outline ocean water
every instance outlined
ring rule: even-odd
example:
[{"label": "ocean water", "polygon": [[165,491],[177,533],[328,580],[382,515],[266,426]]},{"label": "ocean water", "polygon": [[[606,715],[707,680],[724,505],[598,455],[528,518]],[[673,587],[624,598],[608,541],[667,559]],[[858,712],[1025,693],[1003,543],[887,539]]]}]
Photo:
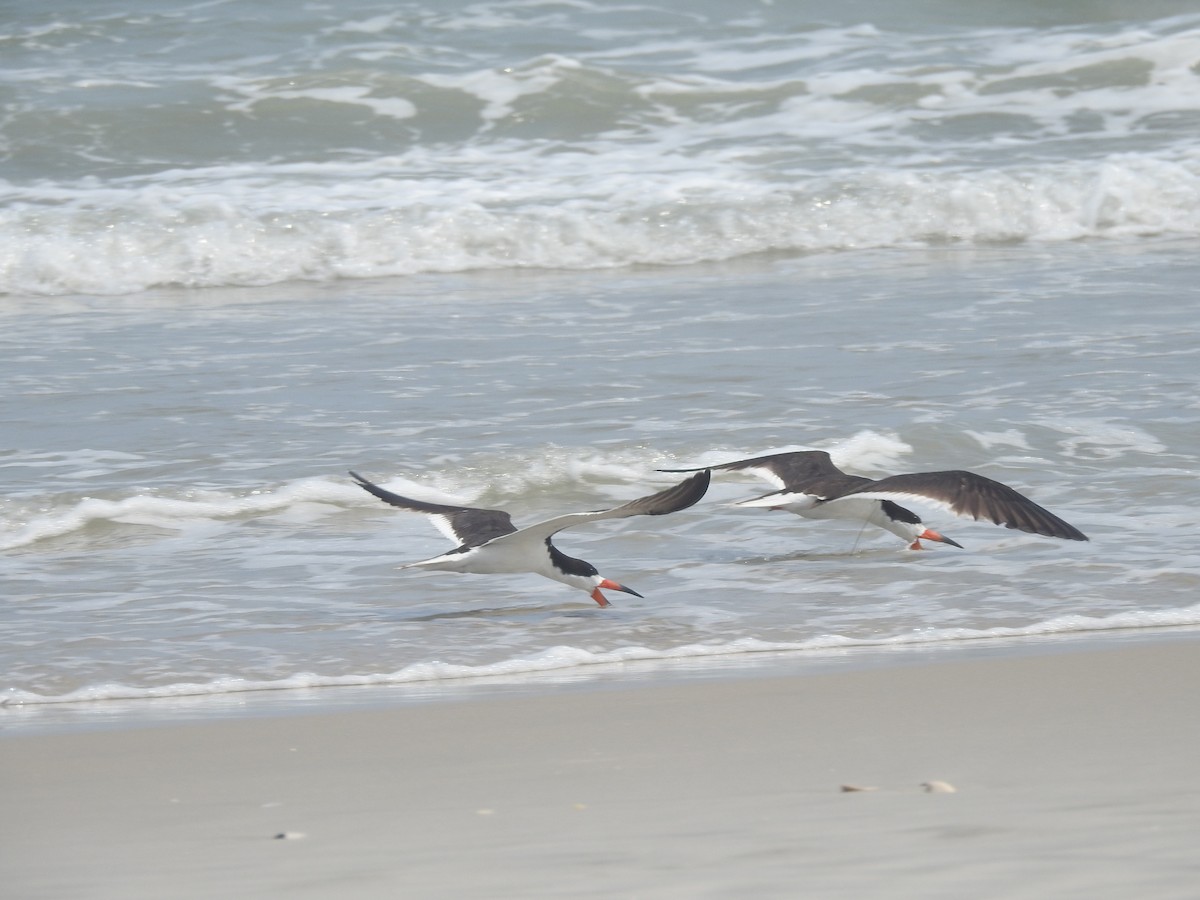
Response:
[{"label": "ocean water", "polygon": [[[551,672],[579,675],[628,661],[746,664],[767,654],[822,654],[1200,626],[1200,561],[1195,548],[1200,411],[1200,15],[1186,3],[896,4],[511,2],[388,4],[62,4],[9,10],[0,28],[0,478],[0,725],[137,698],[168,709],[181,698],[340,685],[441,685]],[[729,505],[766,489],[751,478],[720,472],[703,502],[672,517],[607,522],[562,533],[557,544],[646,596],[615,594],[609,610],[547,579],[401,572],[394,567],[449,549],[424,517],[387,508],[348,480],[350,467],[398,491],[506,508],[518,523],[616,504],[672,483],[655,467],[713,463],[801,446],[827,448],[846,469],[868,475],[964,467],[1012,485],[1089,534],[1089,544],[1057,542],[918,508],[930,524],[965,546],[912,553],[890,534]]]}]

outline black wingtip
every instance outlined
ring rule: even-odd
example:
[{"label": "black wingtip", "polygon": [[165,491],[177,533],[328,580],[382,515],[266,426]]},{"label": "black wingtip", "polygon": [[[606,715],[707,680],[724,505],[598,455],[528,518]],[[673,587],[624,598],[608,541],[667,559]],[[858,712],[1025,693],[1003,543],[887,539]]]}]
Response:
[{"label": "black wingtip", "polygon": [[1056,536],[1064,539],[1078,541],[1090,541],[1090,538],[1076,527],[1058,518],[1058,522],[1062,525],[1062,530],[1054,536]]},{"label": "black wingtip", "polygon": [[707,468],[653,495],[631,502],[632,507],[637,509],[636,514],[664,515],[680,511],[696,504],[707,493],[711,480],[711,471]]},{"label": "black wingtip", "polygon": [[697,503],[706,493],[711,483],[711,469],[706,468],[681,483],[688,486],[686,502],[675,510],[687,508]]},{"label": "black wingtip", "polygon": [[354,479],[356,485],[373,494],[379,496],[377,492],[380,490],[374,483],[352,470],[348,470],[348,474]]}]

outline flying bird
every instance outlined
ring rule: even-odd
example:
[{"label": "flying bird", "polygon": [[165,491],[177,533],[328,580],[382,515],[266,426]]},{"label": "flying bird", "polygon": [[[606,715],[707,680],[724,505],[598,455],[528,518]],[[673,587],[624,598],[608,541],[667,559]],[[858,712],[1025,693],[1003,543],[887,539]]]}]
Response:
[{"label": "flying bird", "polygon": [[[921,539],[962,547],[957,542],[926,527],[919,516],[896,501],[922,501],[945,509],[958,516],[980,519],[1029,533],[1080,541],[1089,540],[1082,532],[1008,486],[972,472],[957,470],[895,475],[876,480],[842,472],[825,451],[810,450],[779,453],[707,467],[713,470],[744,471],[764,478],[779,489],[768,494],[733,504],[742,507],[756,507],[788,511],[810,519],[841,519],[871,523],[904,539],[912,550],[922,549]],[[690,472],[698,469],[659,469],[664,472]]]},{"label": "flying bird", "polygon": [[562,515],[518,530],[506,511],[432,503],[404,497],[373,484],[353,471],[349,473],[360,487],[388,504],[427,515],[438,529],[457,545],[455,549],[436,557],[400,566],[401,569],[417,568],[478,574],[535,573],[584,591],[602,608],[610,605],[601,589],[643,596],[632,589],[600,575],[593,564],[566,555],[553,545],[551,538],[562,530],[595,521],[643,515],[665,515],[690,507],[702,498],[709,486],[711,472],[704,470],[663,491],[631,501],[612,509]]}]

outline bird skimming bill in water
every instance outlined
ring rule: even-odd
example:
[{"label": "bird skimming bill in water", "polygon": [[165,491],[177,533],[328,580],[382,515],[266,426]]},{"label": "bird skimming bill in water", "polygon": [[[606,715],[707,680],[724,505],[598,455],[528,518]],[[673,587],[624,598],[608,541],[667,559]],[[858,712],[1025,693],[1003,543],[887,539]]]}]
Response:
[{"label": "bird skimming bill in water", "polygon": [[[1006,527],[1040,535],[1080,541],[1089,539],[1079,530],[1006,485],[971,472],[959,470],[894,475],[876,480],[843,472],[832,461],[828,452],[813,450],[778,453],[707,467],[713,470],[744,471],[764,478],[779,488],[771,493],[733,505],[785,510],[809,519],[841,519],[874,524],[906,540],[910,549],[922,549],[921,539],[962,547],[958,543],[926,527],[918,515],[900,505],[898,501],[920,501],[936,505],[960,517],[983,519]],[[664,472],[691,472],[697,468],[659,469]]]},{"label": "bird skimming bill in water", "polygon": [[563,515],[520,529],[513,525],[509,512],[433,503],[407,498],[375,485],[353,471],[349,473],[363,489],[391,505],[427,515],[443,534],[456,543],[456,548],[442,555],[399,567],[482,574],[535,573],[584,591],[602,608],[611,605],[601,590],[619,591],[642,597],[636,591],[601,576],[591,563],[565,555],[552,542],[552,537],[562,530],[595,521],[643,515],[665,515],[690,507],[702,498],[709,486],[711,473],[706,469],[660,492],[631,501],[612,509]]}]

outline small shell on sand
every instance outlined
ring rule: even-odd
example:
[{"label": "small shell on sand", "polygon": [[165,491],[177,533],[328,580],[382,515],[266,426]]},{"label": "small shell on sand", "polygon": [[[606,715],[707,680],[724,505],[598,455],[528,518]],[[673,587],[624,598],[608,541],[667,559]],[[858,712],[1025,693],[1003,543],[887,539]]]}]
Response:
[{"label": "small shell on sand", "polygon": [[873,786],[858,785],[852,784],[842,784],[840,787],[841,792],[867,792],[879,790],[878,788]]},{"label": "small shell on sand", "polygon": [[957,792],[957,788],[946,781],[935,780],[922,783],[921,787],[928,793],[953,793]]},{"label": "small shell on sand", "polygon": [[281,832],[274,835],[272,839],[279,840],[297,840],[305,838],[307,835],[302,832]]}]

